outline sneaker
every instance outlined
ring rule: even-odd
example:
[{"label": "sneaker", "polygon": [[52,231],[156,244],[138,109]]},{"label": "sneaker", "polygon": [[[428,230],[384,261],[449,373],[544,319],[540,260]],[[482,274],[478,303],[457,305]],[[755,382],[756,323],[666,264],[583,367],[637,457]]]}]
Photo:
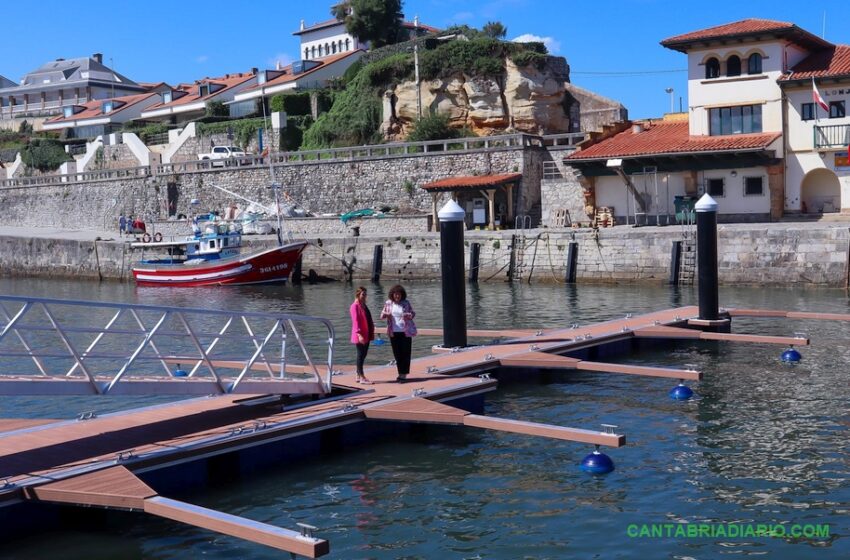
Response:
[{"label": "sneaker", "polygon": [[406,376],[398,376],[396,379],[397,382],[401,384],[406,383],[407,381]]}]

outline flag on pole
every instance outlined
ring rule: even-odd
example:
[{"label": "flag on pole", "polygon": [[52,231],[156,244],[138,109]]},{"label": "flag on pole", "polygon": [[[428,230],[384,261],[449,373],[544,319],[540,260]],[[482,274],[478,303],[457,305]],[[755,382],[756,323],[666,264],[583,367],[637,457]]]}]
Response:
[{"label": "flag on pole", "polygon": [[813,102],[817,104],[826,111],[829,112],[829,106],[822,97],[819,92],[816,86],[814,78],[812,78],[812,96]]}]

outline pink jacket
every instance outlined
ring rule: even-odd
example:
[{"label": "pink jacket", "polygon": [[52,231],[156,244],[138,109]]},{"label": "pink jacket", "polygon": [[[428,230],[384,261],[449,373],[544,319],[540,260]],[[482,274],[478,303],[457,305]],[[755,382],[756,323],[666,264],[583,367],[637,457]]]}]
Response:
[{"label": "pink jacket", "polygon": [[350,307],[350,315],[352,323],[351,337],[350,341],[355,344],[359,343],[358,335],[363,335],[366,342],[374,340],[374,322],[370,328],[366,310],[356,300]]},{"label": "pink jacket", "polygon": [[[416,315],[416,314],[408,300],[404,299],[399,303],[402,307],[404,313],[409,313],[411,318],[405,320],[404,329],[405,336],[412,337],[417,335],[418,331],[413,319]],[[392,300],[387,300],[385,303],[381,313],[381,318],[387,320],[387,335],[392,338],[393,332],[392,303]]]}]

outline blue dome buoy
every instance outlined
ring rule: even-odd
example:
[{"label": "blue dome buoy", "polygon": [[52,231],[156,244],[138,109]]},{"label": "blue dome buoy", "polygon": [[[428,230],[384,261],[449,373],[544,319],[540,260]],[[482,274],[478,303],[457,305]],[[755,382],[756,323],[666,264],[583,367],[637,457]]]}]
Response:
[{"label": "blue dome buoy", "polygon": [[384,345],[385,343],[385,342],[382,338],[378,337],[373,342],[374,345]]},{"label": "blue dome buoy", "polygon": [[693,390],[687,386],[682,382],[681,382],[668,392],[670,398],[676,400],[686,400],[690,399],[694,395]]},{"label": "blue dome buoy", "polygon": [[173,376],[176,377],[187,377],[189,373],[182,369],[180,364],[177,364],[177,369],[173,372]]},{"label": "blue dome buoy", "polygon": [[781,361],[788,363],[794,363],[799,362],[802,358],[801,354],[797,350],[792,347],[794,346],[789,346],[789,348],[784,351],[781,356]]},{"label": "blue dome buoy", "polygon": [[580,465],[582,471],[592,474],[606,474],[612,472],[615,468],[612,459],[607,455],[599,451],[597,445],[597,449],[583,458]]}]

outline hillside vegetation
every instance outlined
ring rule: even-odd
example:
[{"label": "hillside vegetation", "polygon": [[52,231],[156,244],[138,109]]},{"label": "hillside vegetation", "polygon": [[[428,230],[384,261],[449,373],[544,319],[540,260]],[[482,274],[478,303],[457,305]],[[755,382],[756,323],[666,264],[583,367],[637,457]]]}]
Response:
[{"label": "hillside vegetation", "polygon": [[[345,89],[336,94],[333,105],[328,112],[320,116],[304,134],[302,150],[379,143],[383,141],[380,130],[383,114],[382,95],[391,86],[414,79],[414,61],[411,53],[397,53],[365,65],[354,64],[344,78]],[[433,48],[420,50],[420,79],[429,80],[462,74],[470,78],[483,77],[498,79],[505,74],[505,62],[508,58],[518,66],[543,65],[548,57],[543,43],[512,43],[490,38],[467,28],[463,28],[464,36],[474,35],[470,40],[433,41]],[[429,126],[424,128],[439,130],[444,128]]]}]

